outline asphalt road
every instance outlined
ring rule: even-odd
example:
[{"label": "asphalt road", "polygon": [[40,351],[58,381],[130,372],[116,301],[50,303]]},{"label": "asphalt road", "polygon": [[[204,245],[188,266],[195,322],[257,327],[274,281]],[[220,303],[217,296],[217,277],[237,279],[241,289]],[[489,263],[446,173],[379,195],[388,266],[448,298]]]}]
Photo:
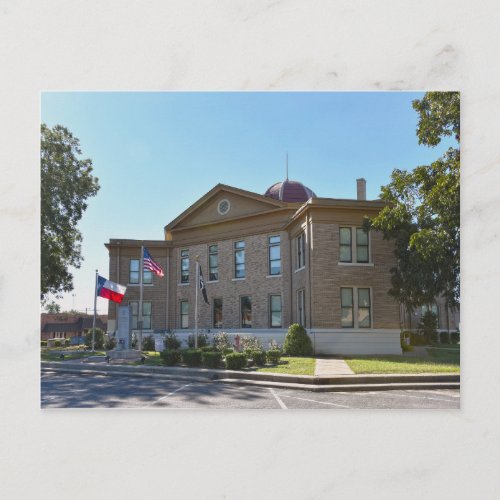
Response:
[{"label": "asphalt road", "polygon": [[192,382],[184,380],[171,380],[156,378],[143,378],[112,375],[81,375],[43,371],[41,375],[41,405],[42,409],[59,408],[132,408],[155,409],[273,409],[281,410],[312,409],[460,409],[460,390],[410,390],[314,393],[309,391],[232,385],[214,382]]}]

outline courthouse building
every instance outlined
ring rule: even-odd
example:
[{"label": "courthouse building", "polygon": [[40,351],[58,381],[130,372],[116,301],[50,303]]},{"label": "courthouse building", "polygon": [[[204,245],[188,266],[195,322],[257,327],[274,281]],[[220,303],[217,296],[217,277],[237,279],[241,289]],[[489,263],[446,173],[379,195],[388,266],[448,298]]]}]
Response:
[{"label": "courthouse building", "polygon": [[[382,200],[366,200],[366,180],[358,179],[352,190],[358,192],[354,199],[320,198],[302,183],[286,179],[271,186],[263,195],[222,184],[216,186],[164,227],[164,240],[111,239],[106,245],[110,257],[109,280],[128,286],[123,303],[131,305],[133,329],[137,328],[139,292],[140,245],[146,246],[153,257],[164,269],[165,276],[161,278],[146,270],[143,275],[143,333],[173,331],[184,340],[195,328],[195,260],[200,261],[210,305],[205,304],[200,294],[198,305],[198,328],[210,333],[222,330],[234,334],[259,336],[264,345],[272,338],[282,344],[288,325],[301,322],[311,336],[316,354],[361,354],[400,353],[400,307],[388,294],[391,276],[390,270],[395,264],[394,243],[385,239],[377,232],[365,233],[362,228],[364,216],[373,217],[385,206]],[[108,333],[116,330],[117,304],[109,302]]]}]

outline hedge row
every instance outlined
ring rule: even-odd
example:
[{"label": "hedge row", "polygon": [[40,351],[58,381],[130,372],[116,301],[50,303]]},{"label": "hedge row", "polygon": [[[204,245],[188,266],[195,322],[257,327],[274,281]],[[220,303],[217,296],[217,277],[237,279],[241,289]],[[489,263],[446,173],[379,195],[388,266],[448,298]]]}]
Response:
[{"label": "hedge row", "polygon": [[[174,349],[165,349],[160,355],[163,364],[167,366],[173,366],[179,364],[181,361],[188,366],[193,367],[197,367],[201,366],[209,368],[217,368],[222,366],[223,358],[223,352],[215,351],[207,346],[200,349],[186,349],[182,350]],[[273,364],[277,364],[282,354],[279,349],[273,349],[266,352],[261,350],[248,350],[244,353],[238,353],[228,349],[225,353],[224,366],[228,369],[233,369],[238,370],[246,367],[251,359],[257,366],[264,366],[266,362]]]}]

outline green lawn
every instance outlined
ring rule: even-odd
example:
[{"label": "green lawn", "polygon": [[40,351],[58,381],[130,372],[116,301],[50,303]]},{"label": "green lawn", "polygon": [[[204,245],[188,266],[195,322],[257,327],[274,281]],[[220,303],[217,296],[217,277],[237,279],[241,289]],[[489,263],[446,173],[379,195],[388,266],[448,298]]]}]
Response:
[{"label": "green lawn", "polygon": [[[156,366],[160,366],[162,365],[162,361],[160,356],[160,352],[152,351],[143,351],[143,355],[144,355],[146,359],[144,363],[144,365]],[[140,365],[141,363],[140,361],[132,363],[135,365]]]},{"label": "green lawn", "polygon": [[394,373],[403,374],[407,373],[411,374],[428,373],[460,373],[460,354],[459,350],[453,349],[438,349],[428,348],[429,357],[428,358],[399,355],[373,356],[354,356],[345,358],[346,362],[355,374],[385,374]]},{"label": "green lawn", "polygon": [[266,372],[299,375],[314,375],[315,365],[315,358],[301,357],[282,357],[279,364],[277,366],[256,368],[258,372]]},{"label": "green lawn", "polygon": [[[81,351],[77,352],[70,352],[72,353],[64,352],[64,361],[80,359],[91,356],[97,356],[107,354],[103,351],[96,351],[92,353],[91,351]],[[42,350],[41,355],[41,361],[63,361],[60,357],[61,348],[57,348],[53,351],[49,350]]]}]

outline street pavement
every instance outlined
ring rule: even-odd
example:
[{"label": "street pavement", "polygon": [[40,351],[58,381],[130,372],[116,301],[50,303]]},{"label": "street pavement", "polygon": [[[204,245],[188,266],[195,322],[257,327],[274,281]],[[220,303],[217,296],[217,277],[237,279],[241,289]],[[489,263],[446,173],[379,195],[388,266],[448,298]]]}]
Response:
[{"label": "street pavement", "polygon": [[59,408],[125,408],[148,409],[262,409],[292,410],[299,409],[460,409],[460,391],[455,389],[425,390],[407,390],[344,392],[329,392],[315,393],[303,390],[282,389],[240,385],[230,385],[218,382],[201,382],[160,378],[146,378],[112,375],[58,373],[48,370],[43,370],[41,376],[41,405],[42,409]]}]

